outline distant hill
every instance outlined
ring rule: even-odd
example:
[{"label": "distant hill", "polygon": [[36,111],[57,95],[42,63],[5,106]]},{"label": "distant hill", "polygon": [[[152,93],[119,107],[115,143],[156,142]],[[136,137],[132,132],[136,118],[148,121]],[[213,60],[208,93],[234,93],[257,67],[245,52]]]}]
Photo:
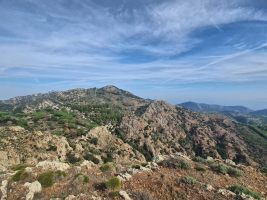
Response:
[{"label": "distant hill", "polygon": [[225,106],[209,104],[200,103],[192,102],[185,102],[177,105],[188,109],[189,109],[196,112],[230,112],[246,114],[252,112],[254,111],[246,107],[242,106]]},{"label": "distant hill", "polygon": [[248,113],[251,115],[258,115],[256,116],[260,115],[263,116],[267,116],[267,109],[262,109],[264,110],[259,110]]}]

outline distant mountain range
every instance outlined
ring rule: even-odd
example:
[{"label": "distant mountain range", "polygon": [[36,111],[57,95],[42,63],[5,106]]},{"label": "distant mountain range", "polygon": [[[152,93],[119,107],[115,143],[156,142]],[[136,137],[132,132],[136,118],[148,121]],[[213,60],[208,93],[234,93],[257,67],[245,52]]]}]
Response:
[{"label": "distant mountain range", "polygon": [[263,116],[267,116],[267,109],[262,109],[264,110],[259,110],[249,113],[249,114],[253,115],[257,115],[258,116],[259,115]]},{"label": "distant mountain range", "polygon": [[[185,102],[177,105],[188,109],[189,109],[196,112],[230,112],[246,114],[253,112],[253,110],[249,108],[242,106],[225,106],[212,104],[208,104],[192,102]],[[255,112],[257,112],[256,110]]]}]

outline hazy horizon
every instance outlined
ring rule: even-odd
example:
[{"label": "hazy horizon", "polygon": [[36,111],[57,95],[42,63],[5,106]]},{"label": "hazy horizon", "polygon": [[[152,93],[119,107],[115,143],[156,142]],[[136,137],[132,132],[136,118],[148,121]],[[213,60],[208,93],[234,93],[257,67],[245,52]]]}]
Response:
[{"label": "hazy horizon", "polygon": [[106,85],[114,85],[144,98],[161,99],[174,104],[189,101],[212,104],[227,105],[241,105],[254,109],[267,109],[267,0],[254,1],[242,0],[223,0],[219,1],[211,0],[194,1],[170,0],[119,0],[115,1],[105,0],[79,0],[75,1],[67,0],[27,0],[23,1],[3,0],[0,3],[0,100],[18,96],[54,90],[59,91],[75,88],[83,88],[100,87]]}]

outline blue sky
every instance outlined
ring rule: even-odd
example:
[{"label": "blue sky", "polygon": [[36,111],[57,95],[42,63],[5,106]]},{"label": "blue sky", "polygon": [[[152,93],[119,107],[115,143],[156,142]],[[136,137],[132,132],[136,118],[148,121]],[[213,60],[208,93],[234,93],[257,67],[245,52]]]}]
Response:
[{"label": "blue sky", "polygon": [[192,101],[230,105],[244,105],[256,109],[267,108],[267,0],[156,0],[51,0],[0,0],[0,98],[4,99],[20,95],[57,90],[62,90],[80,87],[84,88],[99,87],[112,84],[146,98],[163,99],[173,103],[179,103],[185,101]]}]

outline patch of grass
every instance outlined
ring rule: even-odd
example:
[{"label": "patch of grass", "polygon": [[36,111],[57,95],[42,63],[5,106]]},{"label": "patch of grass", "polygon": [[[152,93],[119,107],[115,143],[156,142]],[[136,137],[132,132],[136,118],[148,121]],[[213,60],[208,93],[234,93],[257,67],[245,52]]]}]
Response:
[{"label": "patch of grass", "polygon": [[223,164],[213,164],[210,166],[213,171],[220,173],[226,175],[224,174],[229,174],[231,176],[236,177],[240,177],[242,175],[240,170]]},{"label": "patch of grass", "polygon": [[206,167],[204,165],[198,164],[197,164],[195,168],[196,170],[202,172],[206,171]]},{"label": "patch of grass", "polygon": [[116,191],[120,190],[122,184],[119,178],[115,177],[112,178],[105,183],[106,188],[112,190],[112,191]]},{"label": "patch of grass", "polygon": [[257,192],[253,191],[249,189],[244,186],[240,185],[232,185],[234,186],[230,186],[228,189],[238,195],[241,195],[243,193],[252,197],[256,199],[261,199],[261,194]]},{"label": "patch of grass", "polygon": [[187,184],[194,185],[198,182],[194,177],[188,176],[186,176],[182,178],[181,181],[181,182]]},{"label": "patch of grass", "polygon": [[100,164],[98,163],[100,162],[98,158],[96,158],[93,154],[89,153],[87,153],[84,157],[84,159],[91,161],[96,164]]},{"label": "patch of grass", "polygon": [[50,187],[54,184],[55,180],[57,180],[58,179],[66,176],[66,173],[62,171],[58,170],[56,171],[48,171],[43,173],[38,176],[37,180],[41,183],[42,187]]},{"label": "patch of grass", "polygon": [[25,171],[25,167],[24,169],[21,169],[16,172],[12,177],[11,180],[16,182],[24,179],[28,177],[30,175]]},{"label": "patch of grass", "polygon": [[106,172],[115,170],[115,168],[114,164],[109,162],[110,163],[106,163],[101,166],[100,165],[100,169],[102,172]]}]

